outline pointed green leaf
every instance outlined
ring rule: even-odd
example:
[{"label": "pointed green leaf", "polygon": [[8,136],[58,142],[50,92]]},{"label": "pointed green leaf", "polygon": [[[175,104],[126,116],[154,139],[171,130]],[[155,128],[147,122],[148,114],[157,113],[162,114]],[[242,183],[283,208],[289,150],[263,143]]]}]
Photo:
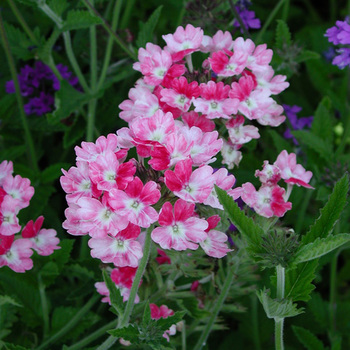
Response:
[{"label": "pointed green leaf", "polygon": [[294,333],[300,342],[304,345],[306,349],[311,350],[325,350],[325,348],[322,342],[312,333],[308,330],[302,327],[296,326],[292,326]]},{"label": "pointed green leaf", "polygon": [[181,321],[186,313],[185,311],[178,311],[180,312],[176,312],[172,315],[166,318],[161,318],[155,321],[155,324],[157,328],[164,332],[165,331],[169,329],[172,325],[177,323]]},{"label": "pointed green leaf", "polygon": [[142,320],[142,325],[145,327],[150,323],[151,319],[151,311],[150,307],[149,302],[147,302],[144,309],[144,312]]},{"label": "pointed green leaf", "polygon": [[296,316],[304,312],[302,308],[298,309],[296,304],[293,304],[291,300],[285,299],[280,300],[278,299],[272,299],[270,296],[270,291],[265,289],[257,292],[257,295],[263,307],[268,318],[281,319],[281,318],[292,317]]},{"label": "pointed green leaf", "polygon": [[52,182],[56,180],[62,175],[62,171],[61,170],[62,168],[67,169],[71,166],[70,165],[69,163],[57,163],[48,167],[44,170],[42,171],[41,176],[41,182],[44,183],[48,183]]},{"label": "pointed green leaf", "polygon": [[285,280],[285,292],[286,298],[292,299],[294,301],[303,301],[307,302],[311,298],[310,296],[311,292],[316,288],[312,283],[315,277],[315,271],[317,267],[318,263],[317,259],[299,264],[293,268],[287,270]]},{"label": "pointed green leaf", "polygon": [[316,52],[308,50],[302,50],[300,54],[296,57],[295,62],[299,63],[312,59],[319,59],[320,57],[320,55]]},{"label": "pointed green leaf", "polygon": [[1,297],[0,295],[0,306],[2,306],[6,304],[9,304],[20,307],[24,307],[22,305],[17,302],[12,298],[11,297],[6,295],[2,295]]},{"label": "pointed green leaf", "polygon": [[131,324],[126,327],[107,331],[110,334],[115,337],[122,338],[129,341],[134,344],[139,344],[140,337],[140,333],[138,327],[135,325]]},{"label": "pointed green leaf", "polygon": [[346,233],[342,233],[344,234],[330,235],[325,238],[318,238],[313,242],[305,245],[300,248],[297,252],[291,264],[299,264],[299,263],[315,259],[320,257],[336,249],[346,243],[350,242],[350,234]]},{"label": "pointed green leaf", "polygon": [[158,22],[163,6],[164,5],[161,5],[155,10],[149,18],[146,23],[142,24],[142,25],[139,32],[138,37],[136,41],[136,45],[139,47],[143,47],[147,44],[145,43],[152,41],[152,38],[154,30]]},{"label": "pointed green leaf", "polygon": [[124,305],[123,298],[121,295],[120,291],[116,286],[116,285],[112,280],[106,271],[107,270],[103,270],[103,278],[106,285],[109,291],[110,295],[109,295],[112,307],[116,310],[119,315],[119,316],[123,314],[124,310]]},{"label": "pointed green leaf", "polygon": [[323,209],[321,209],[320,216],[310,228],[306,235],[302,237],[301,247],[306,244],[313,242],[317,237],[323,238],[327,237],[332,231],[334,226],[339,219],[340,215],[344,208],[346,204],[347,195],[349,190],[349,178],[348,174],[344,174],[344,175],[336,184],[331,195],[330,196],[327,203]]},{"label": "pointed green leaf", "polygon": [[298,130],[296,131],[292,131],[292,133],[297,139],[299,141],[312,149],[318,153],[322,158],[328,162],[333,156],[333,151],[329,144],[321,138],[318,136],[305,130]]},{"label": "pointed green leaf", "polygon": [[311,130],[313,133],[329,143],[329,144],[333,144],[333,132],[332,117],[329,111],[331,107],[331,101],[329,97],[324,97],[322,101],[319,104],[315,113],[314,118],[312,124]]},{"label": "pointed green leaf", "polygon": [[36,52],[42,61],[48,64],[51,56],[52,54],[52,49],[58,39],[60,35],[61,34],[59,30],[55,27],[50,36],[48,40],[47,40],[38,48]]},{"label": "pointed green leaf", "polygon": [[283,49],[284,46],[290,46],[292,42],[291,38],[291,34],[288,26],[285,21],[281,20],[277,20],[276,35],[276,47],[280,49]]},{"label": "pointed green leaf", "polygon": [[59,269],[59,271],[61,271],[66,263],[70,260],[70,255],[73,248],[73,245],[75,241],[72,239],[64,239],[60,241],[59,246],[62,248],[58,250],[55,250],[53,254],[51,255],[51,259],[54,260],[57,265]]},{"label": "pointed green leaf", "polygon": [[237,228],[240,233],[248,240],[249,248],[253,254],[261,251],[261,246],[263,231],[258,225],[256,225],[252,219],[244,214],[244,213],[238,206],[231,196],[228,195],[226,191],[221,189],[217,186],[215,186],[216,192],[218,196],[220,202],[223,206],[231,221]]},{"label": "pointed green leaf", "polygon": [[102,23],[102,20],[98,17],[92,14],[88,11],[80,10],[73,10],[68,12],[67,18],[63,23],[61,30],[61,32],[69,31],[79,29],[87,28],[93,25],[97,25]]},{"label": "pointed green leaf", "polygon": [[192,317],[196,319],[204,318],[210,316],[210,312],[204,309],[198,307],[198,299],[194,296],[192,296],[188,298],[177,298],[176,301],[180,308],[186,310],[188,314]]},{"label": "pointed green leaf", "polygon": [[69,6],[67,0],[49,0],[48,3],[48,5],[51,9],[54,12],[59,16],[61,17],[63,13]]}]

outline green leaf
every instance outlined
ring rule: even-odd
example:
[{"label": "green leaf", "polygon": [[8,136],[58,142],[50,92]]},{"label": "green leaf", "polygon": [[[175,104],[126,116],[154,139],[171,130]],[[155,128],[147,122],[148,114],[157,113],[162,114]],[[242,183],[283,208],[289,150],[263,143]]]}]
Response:
[{"label": "green leaf", "polygon": [[60,241],[59,246],[62,248],[58,250],[55,250],[51,257],[56,263],[60,271],[62,270],[64,266],[70,259],[70,254],[73,248],[74,240],[72,239],[64,239]]},{"label": "green leaf", "polygon": [[48,5],[51,9],[54,12],[59,16],[61,17],[63,13],[69,6],[67,0],[49,0]]},{"label": "green leaf", "polygon": [[45,285],[48,286],[52,284],[59,275],[59,271],[58,266],[55,262],[51,261],[49,261],[41,268],[40,273],[42,275]]},{"label": "green leaf", "polygon": [[66,130],[64,134],[63,141],[63,147],[66,149],[77,143],[77,142],[83,138],[85,131],[86,127],[86,123],[82,119],[77,117],[73,125]]},{"label": "green leaf", "polygon": [[98,17],[92,14],[88,11],[78,10],[72,10],[70,11],[69,11],[66,19],[63,23],[61,30],[61,32],[69,31],[79,29],[89,28],[90,26],[97,25],[102,23],[102,20]]},{"label": "green leaf", "polygon": [[15,0],[18,2],[25,5],[35,7],[39,6],[38,5],[38,1],[40,0]]},{"label": "green leaf", "polygon": [[315,259],[327,254],[332,251],[336,249],[346,243],[350,241],[350,233],[342,233],[344,234],[330,235],[325,238],[318,238],[313,242],[305,245],[300,248],[297,252],[291,264],[299,264],[299,263]]},{"label": "green leaf", "polygon": [[297,305],[292,303],[292,300],[284,299],[281,300],[277,299],[272,299],[270,296],[270,291],[265,289],[257,292],[257,296],[262,304],[266,314],[268,318],[281,319],[281,318],[292,317],[296,316],[304,312],[302,308],[297,310]]},{"label": "green leaf", "polygon": [[26,145],[21,145],[17,146],[9,147],[1,151],[1,156],[0,156],[2,160],[10,160],[14,161],[15,160],[19,157],[23,155],[26,151],[27,149]]},{"label": "green leaf", "polygon": [[316,52],[308,50],[302,50],[300,54],[296,57],[295,62],[299,63],[312,59],[319,59],[320,57],[320,55]]},{"label": "green leaf", "polygon": [[47,40],[38,48],[36,52],[40,59],[47,64],[49,63],[52,53],[52,49],[58,39],[60,35],[61,34],[59,30],[55,27],[50,36],[48,40]]},{"label": "green leaf", "polygon": [[2,349],[2,346],[5,346],[4,350],[30,350],[29,348],[23,347],[22,346],[9,343],[1,342],[0,340],[0,347],[1,345],[0,349]]},{"label": "green leaf", "polygon": [[92,97],[78,91],[69,84],[65,79],[60,82],[60,89],[55,95],[55,106],[56,110],[52,114],[55,119],[59,121],[70,116],[70,114],[77,110],[89,101]]},{"label": "green leaf", "polygon": [[116,286],[116,285],[108,274],[106,270],[103,270],[103,278],[106,285],[109,291],[110,295],[109,295],[112,307],[116,310],[119,316],[123,315],[125,304],[124,306],[123,298],[121,295],[120,291]]},{"label": "green leaf", "polygon": [[148,301],[145,305],[144,312],[142,320],[142,326],[145,327],[151,322],[151,311],[150,306]]},{"label": "green leaf", "polygon": [[70,165],[69,163],[56,163],[46,168],[41,174],[41,182],[44,183],[50,183],[56,180],[62,175],[62,171],[61,170],[62,168],[67,169],[71,166]]},{"label": "green leaf", "polygon": [[268,132],[272,139],[274,145],[278,153],[279,153],[284,150],[287,150],[288,153],[292,152],[292,147],[290,143],[278,133],[274,130],[271,130],[271,128]]},{"label": "green leaf", "polygon": [[155,10],[149,18],[146,23],[142,23],[140,30],[138,34],[138,37],[136,41],[136,45],[139,47],[143,47],[147,44],[145,43],[152,41],[152,38],[154,30],[158,22],[163,6],[164,5],[161,5]]},{"label": "green leaf", "polygon": [[14,300],[14,299],[9,296],[5,295],[1,295],[0,298],[0,306],[2,306],[6,304],[15,305],[13,306],[23,307],[23,306]]},{"label": "green leaf", "polygon": [[313,242],[317,237],[323,238],[327,237],[333,230],[334,226],[338,220],[346,204],[347,195],[349,190],[349,178],[348,174],[344,174],[344,175],[336,184],[331,195],[330,196],[327,203],[324,208],[321,209],[320,216],[310,228],[306,235],[302,236],[301,247],[306,244]]},{"label": "green leaf", "polygon": [[324,97],[322,101],[319,104],[315,113],[311,128],[312,133],[313,133],[321,138],[326,141],[329,145],[333,145],[333,132],[332,117],[329,111],[331,107],[331,101],[329,97]]},{"label": "green leaf", "polygon": [[285,21],[281,20],[277,20],[276,35],[276,47],[280,49],[283,49],[283,47],[288,46],[290,46],[292,44],[291,35],[289,28]]},{"label": "green leaf", "polygon": [[19,29],[14,26],[10,24],[5,22],[4,25],[6,32],[8,41],[11,48],[11,53],[19,59],[28,60],[34,57],[34,52],[30,49],[35,45],[26,34]]},{"label": "green leaf", "polygon": [[292,328],[294,333],[300,342],[304,345],[306,349],[311,350],[325,350],[325,348],[322,342],[312,333],[308,330],[302,327],[296,326],[293,325]]},{"label": "green leaf", "polygon": [[231,196],[228,195],[226,191],[221,189],[217,186],[214,186],[220,202],[223,206],[231,221],[237,228],[240,233],[247,239],[249,245],[249,249],[252,253],[256,253],[261,252],[261,246],[263,231],[258,225],[256,225],[252,219],[244,214],[244,213],[238,206]]},{"label": "green leaf", "polygon": [[110,334],[115,337],[122,338],[129,341],[134,344],[140,344],[139,340],[140,336],[139,328],[135,325],[131,324],[128,326],[123,328],[115,329],[108,331],[106,331]]},{"label": "green leaf", "polygon": [[185,311],[178,311],[180,312],[175,312],[173,315],[166,318],[159,318],[159,319],[155,321],[156,327],[163,331],[163,332],[167,330],[174,324],[176,324],[181,321],[186,313]]},{"label": "green leaf", "polygon": [[307,302],[311,298],[310,296],[311,292],[316,288],[312,283],[315,277],[315,271],[317,267],[318,263],[317,259],[314,260],[299,264],[294,268],[289,269],[286,271],[285,284],[285,292],[286,298],[292,299],[294,301],[303,301]]},{"label": "green leaf", "polygon": [[292,133],[297,139],[299,141],[312,149],[318,153],[322,158],[328,162],[329,162],[329,160],[333,158],[333,152],[331,148],[328,143],[318,136],[305,130],[298,130],[296,131],[292,131]]}]

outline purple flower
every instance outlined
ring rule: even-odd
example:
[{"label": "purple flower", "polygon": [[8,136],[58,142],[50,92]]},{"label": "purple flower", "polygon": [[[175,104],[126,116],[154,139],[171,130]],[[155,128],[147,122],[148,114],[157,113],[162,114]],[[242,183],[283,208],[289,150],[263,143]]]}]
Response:
[{"label": "purple flower", "polygon": [[[294,105],[293,106],[287,105],[283,105],[284,110],[287,117],[291,125],[294,130],[301,130],[305,128],[310,128],[313,120],[313,116],[308,117],[298,118],[297,115],[302,109],[300,106]],[[298,144],[297,140],[295,138],[292,134],[290,129],[288,128],[287,128],[284,134],[285,138],[289,139],[291,138],[296,145]]]},{"label": "purple flower", "polygon": [[[346,18],[345,21],[336,21],[336,26],[329,28],[326,32],[325,36],[328,37],[328,41],[336,45],[350,45],[350,29],[349,18]],[[333,58],[332,63],[333,65],[337,65],[340,69],[342,69],[350,65],[350,47],[340,47],[335,51],[339,54]]]},{"label": "purple flower", "polygon": [[[259,19],[254,17],[256,16],[254,11],[249,11],[247,8],[251,6],[251,2],[246,0],[241,0],[236,3],[236,9],[238,13],[241,18],[244,25],[247,30],[250,28],[254,29],[258,29],[261,27],[261,23]],[[233,23],[234,27],[238,28],[240,27],[240,23],[235,19]],[[241,32],[243,32],[242,28],[241,27]]]},{"label": "purple flower", "polygon": [[[28,102],[24,106],[25,113],[28,115],[33,114],[40,116],[52,111],[54,107],[54,92],[60,90],[60,82],[50,68],[41,61],[36,61],[34,67],[27,65],[21,68],[20,74],[18,75],[18,79],[22,96],[28,98]],[[63,78],[67,80],[71,85],[77,89],[79,89],[78,83],[78,79],[74,77],[67,67],[58,63],[57,68]],[[14,81],[8,81],[5,86],[6,92],[9,93],[15,93]]]}]

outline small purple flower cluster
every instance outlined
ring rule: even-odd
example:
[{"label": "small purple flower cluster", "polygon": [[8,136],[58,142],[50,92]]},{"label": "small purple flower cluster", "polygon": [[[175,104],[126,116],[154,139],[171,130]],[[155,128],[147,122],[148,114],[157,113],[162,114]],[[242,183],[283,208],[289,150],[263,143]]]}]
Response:
[{"label": "small purple flower cluster", "polygon": [[[302,107],[295,105],[292,106],[283,104],[283,107],[286,115],[291,125],[293,130],[300,130],[306,128],[310,128],[313,120],[313,116],[298,118],[297,115],[302,109]],[[292,134],[291,131],[293,131],[289,128],[287,128],[284,134],[284,137],[288,139],[292,139],[295,145],[299,145],[296,139]]]},{"label": "small purple flower cluster", "polygon": [[[241,18],[244,25],[247,30],[249,30],[249,28],[256,29],[260,29],[261,25],[261,23],[259,19],[255,17],[255,12],[253,11],[248,10],[248,8],[252,5],[250,1],[246,0],[238,0],[236,4],[236,9],[238,13]],[[235,19],[233,23],[234,27],[238,28],[240,27],[240,23]],[[241,27],[241,33],[243,33],[243,29]]]},{"label": "small purple flower cluster", "polygon": [[[343,21],[336,21],[336,25],[332,27],[327,30],[325,36],[328,37],[328,41],[336,45],[350,45],[350,28],[349,19],[347,18]],[[346,66],[350,66],[350,47],[349,46],[345,47],[341,47],[336,50],[337,54],[333,59],[332,64],[337,66],[341,69],[345,68]]]},{"label": "small purple flower cluster", "polygon": [[[22,96],[28,98],[28,102],[24,106],[25,113],[28,115],[35,114],[39,116],[50,112],[53,110],[54,100],[54,92],[60,90],[60,82],[50,68],[41,61],[36,61],[34,67],[27,65],[21,68],[20,74],[18,76],[19,83]],[[66,66],[59,64],[56,66],[63,79],[67,80],[73,87],[78,87],[78,78],[73,75]],[[14,81],[12,80],[6,83],[6,92],[10,94],[15,93]]]}]

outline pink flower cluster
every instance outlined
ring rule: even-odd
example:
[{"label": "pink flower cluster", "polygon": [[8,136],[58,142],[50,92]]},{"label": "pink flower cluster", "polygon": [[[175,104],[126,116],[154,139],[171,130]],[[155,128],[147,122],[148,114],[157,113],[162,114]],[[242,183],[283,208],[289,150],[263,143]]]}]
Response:
[{"label": "pink flower cluster", "polygon": [[[239,150],[243,144],[260,137],[256,122],[261,125],[279,126],[284,120],[283,109],[270,96],[278,94],[289,86],[285,76],[275,75],[270,63],[273,53],[265,44],[256,46],[252,40],[239,37],[234,40],[229,32],[218,31],[213,37],[206,36],[201,28],[196,28],[189,24],[184,28],[179,26],[174,34],[162,35],[167,45],[163,48],[150,43],[139,49],[138,57],[139,61],[134,64],[134,69],[139,71],[144,75],[129,92],[129,98],[119,105],[121,110],[120,117],[129,123],[130,131],[121,131],[120,135],[134,142],[140,155],[144,157],[151,156],[152,167],[157,170],[163,170],[190,155],[195,165],[206,163],[221,149],[224,163],[231,169],[240,162],[242,155]],[[196,52],[208,54],[200,67],[193,69],[192,56]],[[214,130],[216,125],[225,127],[228,133],[228,140],[220,140]]]},{"label": "pink flower cluster", "polygon": [[[290,195],[293,185],[301,186],[312,189],[313,187],[309,185],[312,175],[312,171],[306,171],[301,165],[296,163],[296,156],[294,153],[288,154],[285,150],[280,153],[275,162],[271,165],[268,161],[264,161],[263,169],[255,171],[255,176],[258,177],[262,184],[258,192],[252,184],[248,182],[230,191],[230,195],[235,199],[240,197],[245,203],[256,211],[260,215],[268,218],[273,216],[282,217],[286,212],[292,208],[292,203],[287,201]],[[277,184],[282,178],[287,185],[287,192]]]},{"label": "pink flower cluster", "polygon": [[[155,320],[162,318],[166,319],[174,314],[173,310],[168,308],[166,305],[162,305],[159,307],[155,304],[149,304],[151,312],[151,318]],[[174,323],[169,329],[164,332],[163,337],[167,339],[168,343],[169,341],[169,335],[175,335],[176,333],[176,326]]]},{"label": "pink flower cluster", "polygon": [[40,216],[35,223],[31,220],[24,227],[21,234],[22,238],[16,236],[22,229],[17,216],[20,210],[28,206],[34,193],[34,189],[30,184],[30,180],[19,175],[13,176],[13,162],[4,160],[0,165],[0,267],[7,266],[16,272],[24,272],[33,268],[33,262],[30,258],[33,253],[32,248],[40,255],[46,256],[52,254],[54,250],[61,248],[58,246],[59,240],[56,236],[56,231],[52,229],[41,229],[43,223],[44,217]]},{"label": "pink flower cluster", "polygon": [[[185,157],[181,156],[178,147],[183,147],[183,134],[197,131],[183,125],[176,128],[172,114],[159,111],[148,119],[150,125],[156,125],[158,135],[162,136],[162,130],[171,124],[169,135],[176,142],[179,156],[175,157],[160,171],[151,158],[148,163],[152,168],[146,169],[144,165],[145,158],[158,147],[162,147],[158,142],[146,140],[147,129],[135,137],[137,118],[130,129],[124,128],[122,134],[128,134],[128,138],[113,134],[99,137],[95,143],[85,142],[75,148],[77,156],[77,166],[63,172],[60,183],[67,194],[66,198],[69,206],[65,211],[66,219],[62,225],[71,235],[87,235],[91,237],[88,243],[93,257],[100,259],[104,263],[112,263],[117,267],[136,267],[143,254],[141,230],[155,225],[151,235],[153,241],[159,244],[164,249],[184,250],[189,249],[196,250],[201,246],[205,253],[212,257],[222,258],[229,250],[226,244],[227,235],[214,229],[219,221],[218,217],[204,219],[196,210],[197,203],[222,209],[214,189],[214,183],[226,190],[232,189],[236,179],[223,168],[215,172],[211,166],[194,161],[189,152]],[[205,142],[202,149],[197,148],[197,156],[210,160],[220,148],[213,152],[213,146]],[[126,161],[128,150],[135,145],[139,154],[140,162],[134,159]],[[184,147],[191,149],[196,147],[192,141]],[[167,119],[162,122],[156,122],[159,117]],[[164,162],[164,158],[160,156],[159,161]],[[140,141],[143,136],[144,142]]]}]

